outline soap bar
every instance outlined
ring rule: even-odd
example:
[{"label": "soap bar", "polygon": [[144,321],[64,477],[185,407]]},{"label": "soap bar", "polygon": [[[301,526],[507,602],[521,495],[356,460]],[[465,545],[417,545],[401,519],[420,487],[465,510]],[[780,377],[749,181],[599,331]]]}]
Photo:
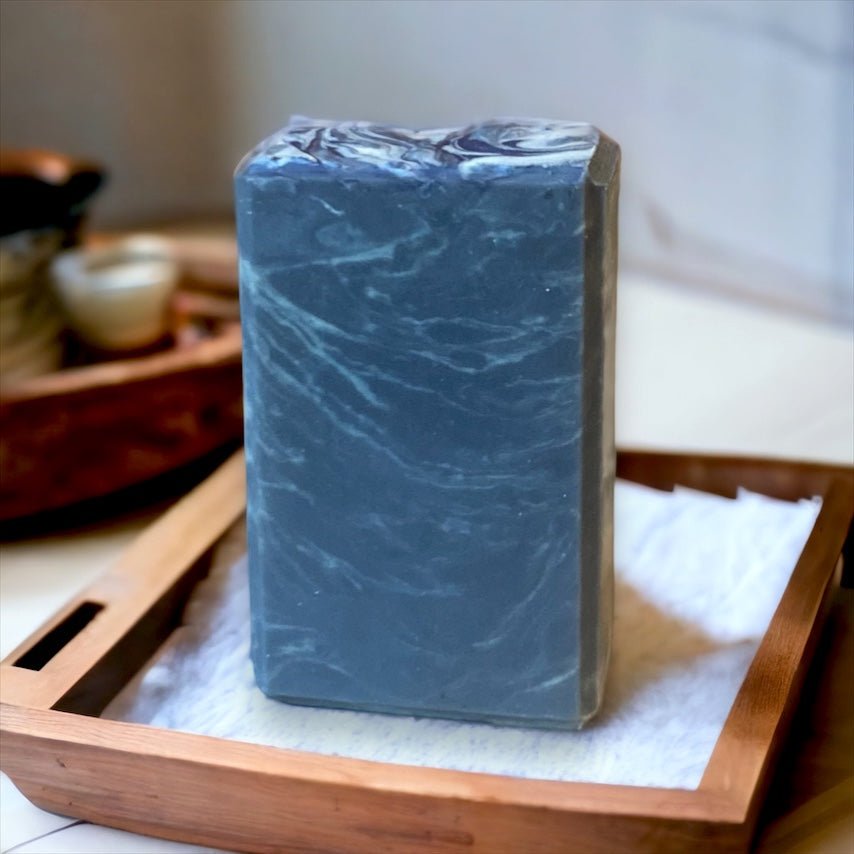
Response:
[{"label": "soap bar", "polygon": [[494,121],[457,129],[414,131],[359,122],[339,123],[296,118],[244,158],[235,177],[243,328],[252,655],[257,682],[266,695],[293,703],[546,728],[579,728],[600,703],[609,652],[613,585],[612,512],[615,455],[613,433],[614,316],[619,148],[590,125],[540,120]]}]

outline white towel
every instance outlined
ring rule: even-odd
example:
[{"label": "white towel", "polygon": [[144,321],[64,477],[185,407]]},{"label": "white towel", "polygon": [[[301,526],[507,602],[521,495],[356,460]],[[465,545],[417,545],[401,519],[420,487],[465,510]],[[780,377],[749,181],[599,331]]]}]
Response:
[{"label": "white towel", "polygon": [[743,491],[733,500],[682,488],[670,493],[618,481],[615,510],[616,591],[614,644],[604,706],[598,717],[580,732],[555,732],[292,706],[267,699],[256,687],[249,659],[249,612],[245,560],[218,569],[196,590],[185,615],[186,625],[173,634],[150,663],[104,712],[105,717],[279,747],[380,761],[544,779],[692,789],[697,787],[737,692],[783,592],[820,508],[819,501],[784,502]]}]

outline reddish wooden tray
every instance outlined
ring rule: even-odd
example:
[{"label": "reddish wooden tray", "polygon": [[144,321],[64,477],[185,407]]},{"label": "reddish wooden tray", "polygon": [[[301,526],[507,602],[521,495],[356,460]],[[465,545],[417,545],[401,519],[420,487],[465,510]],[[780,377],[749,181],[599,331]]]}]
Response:
[{"label": "reddish wooden tray", "polygon": [[852,469],[759,460],[622,452],[618,464],[619,476],[666,489],[676,483],[729,495],[739,486],[787,499],[819,494],[824,498],[819,517],[727,719],[699,788],[694,791],[545,781],[386,764],[278,749],[100,719],[96,716],[176,626],[188,594],[213,560],[231,560],[242,547],[243,459],[239,453],[145,532],[111,571],[0,663],[2,714],[0,764],[29,799],[48,810],[138,832],[202,844],[259,852],[486,852],[644,851],[743,850],[749,844],[768,779],[824,618],[854,506]]},{"label": "reddish wooden tray", "polygon": [[0,522],[16,519],[99,498],[144,483],[193,462],[242,437],[242,382],[236,263],[216,262],[184,252],[179,257],[183,274],[175,297],[176,339],[169,349],[122,360],[75,366],[22,381],[0,394]]}]

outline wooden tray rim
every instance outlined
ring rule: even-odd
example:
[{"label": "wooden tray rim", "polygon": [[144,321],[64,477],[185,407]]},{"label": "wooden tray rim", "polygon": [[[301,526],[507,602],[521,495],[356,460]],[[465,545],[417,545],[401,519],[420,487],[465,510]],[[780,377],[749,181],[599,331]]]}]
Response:
[{"label": "wooden tray rim", "polygon": [[[662,471],[666,481],[668,463],[736,471],[785,469],[803,489],[822,494],[823,503],[819,516],[735,701],[698,789],[691,790],[521,779],[490,774],[408,766],[306,753],[84,716],[54,709],[97,660],[107,655],[121,633],[130,631],[153,600],[159,598],[170,580],[181,575],[242,514],[246,499],[241,451],[143,533],[111,571],[39,629],[0,664],[2,766],[32,800],[57,807],[44,793],[46,781],[29,773],[22,752],[36,747],[61,752],[74,745],[114,757],[175,763],[196,773],[212,768],[302,785],[319,785],[343,792],[415,797],[501,808],[518,808],[616,820],[622,817],[729,827],[728,844],[745,845],[753,826],[773,752],[792,708],[834,584],[834,574],[854,505],[854,468],[742,458],[683,455],[625,451],[621,460],[640,463]],[[42,671],[25,671],[11,664],[83,601],[126,602],[131,591],[139,600],[136,608],[112,622],[95,620],[54,657]],[[224,841],[191,827],[139,825],[132,816],[99,814],[98,819],[129,828],[213,845]],[[150,569],[165,563],[171,568],[168,580]],[[69,814],[80,815],[80,808],[69,802]],[[757,709],[754,696],[763,699]]]}]

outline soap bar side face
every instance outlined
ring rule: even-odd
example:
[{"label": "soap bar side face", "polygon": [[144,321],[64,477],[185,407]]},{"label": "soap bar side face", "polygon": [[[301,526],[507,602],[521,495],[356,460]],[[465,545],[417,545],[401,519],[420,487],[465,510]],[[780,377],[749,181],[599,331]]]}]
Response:
[{"label": "soap bar side face", "polygon": [[582,403],[586,424],[582,446],[581,480],[582,487],[580,635],[579,725],[593,717],[601,705],[610,657],[614,604],[614,498],[616,471],[615,421],[616,292],[617,280],[620,149],[610,138],[600,134],[599,144],[588,168],[585,183],[584,335],[582,361],[584,365]]},{"label": "soap bar side face", "polygon": [[[269,695],[294,702],[553,727],[575,727],[593,711],[602,681],[602,633],[584,624],[608,595],[600,580],[605,552],[585,546],[582,523],[591,501],[598,502],[598,523],[607,523],[606,486],[594,481],[599,463],[583,468],[585,429],[602,429],[603,398],[584,385],[583,358],[597,347],[584,324],[591,322],[590,243],[585,231],[589,191],[586,162],[540,167],[530,174],[495,164],[477,174],[421,162],[416,170],[313,168],[297,158],[274,166],[266,153],[244,164],[236,179],[245,347],[246,419],[254,662],[259,683]],[[581,571],[585,547],[598,563]]]}]

